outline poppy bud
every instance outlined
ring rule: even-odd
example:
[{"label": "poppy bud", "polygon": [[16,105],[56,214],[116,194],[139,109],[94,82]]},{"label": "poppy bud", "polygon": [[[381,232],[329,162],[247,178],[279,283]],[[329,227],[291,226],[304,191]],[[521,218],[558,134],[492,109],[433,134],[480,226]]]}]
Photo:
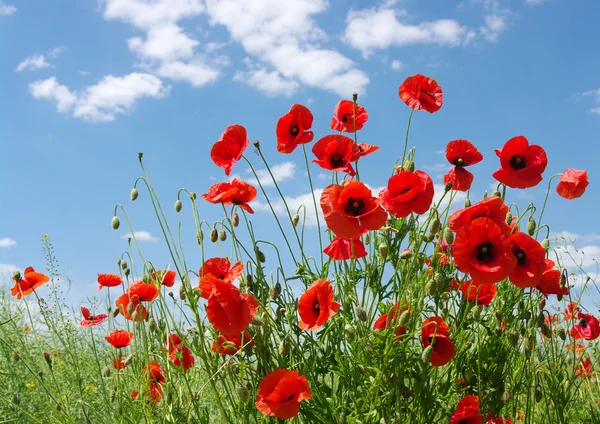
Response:
[{"label": "poppy bud", "polygon": [[13,278],[16,282],[17,281],[21,280],[21,275],[19,271],[15,271],[13,274]]},{"label": "poppy bud", "polygon": [[141,160],[143,156],[143,152],[138,152],[137,155],[139,160]]},{"label": "poppy bud", "polygon": [[445,227],[443,233],[444,239],[447,244],[450,245],[453,243],[454,239],[454,234],[450,229],[449,227]]},{"label": "poppy bud", "polygon": [[170,291],[167,293],[169,297],[170,297],[174,300],[175,300],[173,291]]},{"label": "poppy bud", "polygon": [[255,140],[253,143],[254,147],[258,149],[260,149],[260,144],[258,140]]},{"label": "poppy bud", "polygon": [[488,196],[488,192],[489,191],[485,190],[483,196],[483,197],[485,200]]},{"label": "poppy bud", "polygon": [[132,319],[133,321],[137,321],[138,319],[138,312],[136,309],[132,314],[131,312]]},{"label": "poppy bud", "polygon": [[119,228],[120,224],[120,219],[119,221],[118,217],[114,216],[111,221],[111,225],[114,230],[117,230]]},{"label": "poppy bud", "polygon": [[363,365],[359,364],[358,363],[355,367],[356,371],[360,373],[365,373],[365,367]]},{"label": "poppy bud", "polygon": [[275,286],[271,287],[269,291],[269,296],[270,294],[271,299],[275,300],[280,296],[281,292],[281,285],[278,281]]},{"label": "poppy bud", "polygon": [[545,317],[543,312],[541,312],[537,315],[536,320],[536,324],[539,328],[540,327],[544,324],[545,320]]},{"label": "poppy bud", "polygon": [[147,283],[151,283],[151,279],[149,275],[143,275],[142,280],[142,282]]},{"label": "poppy bud", "polygon": [[564,288],[566,285],[566,280],[564,276],[565,275],[561,275],[559,282],[559,284],[560,288]]},{"label": "poppy bud", "polygon": [[539,403],[543,398],[543,394],[540,388],[538,386],[535,391],[535,399],[536,403]]},{"label": "poppy bud", "polygon": [[128,277],[130,274],[130,270],[129,268],[125,268],[124,271],[125,276]]},{"label": "poppy bud", "polygon": [[414,161],[410,160],[406,160],[403,165],[403,168],[411,172],[414,172],[415,168],[415,166]]},{"label": "poppy bud", "polygon": [[150,318],[148,321],[148,326],[150,330],[154,332],[158,329],[155,321],[154,318]]},{"label": "poppy bud", "polygon": [[256,326],[263,326],[264,324],[264,320],[259,316],[257,315],[256,314],[252,320],[252,324]]},{"label": "poppy bud", "polygon": [[44,352],[44,359],[50,369],[52,369],[52,359],[50,354],[46,352]]},{"label": "poppy bud", "polygon": [[198,230],[197,233],[197,241],[199,245],[201,245],[203,241],[203,234],[202,230]]},{"label": "poppy bud", "polygon": [[425,364],[429,364],[433,351],[433,346],[429,345],[423,351],[421,355],[421,361]]},{"label": "poppy bud", "polygon": [[544,323],[540,326],[540,330],[543,335],[548,338],[552,338],[553,333],[552,332],[551,328],[545,323]]},{"label": "poppy bud", "polygon": [[124,363],[126,366],[131,364],[133,361],[133,356],[134,358],[133,354],[128,355],[125,359],[124,362]]},{"label": "poppy bud", "polygon": [[182,285],[179,290],[179,296],[181,300],[185,300],[186,298],[186,291],[184,286]]},{"label": "poppy bud", "polygon": [[409,259],[412,257],[412,251],[409,249],[404,249],[400,254],[400,258],[404,260]]},{"label": "poppy bud", "polygon": [[436,217],[436,218],[432,220],[430,228],[430,232],[431,234],[435,234],[439,231],[440,227],[440,222],[439,218]]},{"label": "poppy bud", "polygon": [[219,240],[221,241],[225,241],[227,238],[227,234],[225,230],[223,229],[222,228],[219,232]]},{"label": "poppy bud", "polygon": [[253,276],[250,274],[249,273],[246,277],[246,281],[247,283],[248,289],[252,291],[253,289],[253,282],[254,284]]},{"label": "poppy bud", "polygon": [[510,341],[511,345],[516,346],[518,345],[519,337],[518,333],[514,332],[510,332],[508,335],[509,343]]},{"label": "poppy bud", "polygon": [[387,256],[388,248],[387,244],[383,243],[381,243],[378,249],[381,256],[384,261],[386,260]]},{"label": "poppy bud", "polygon": [[278,351],[279,355],[283,356],[288,350],[289,345],[287,341],[286,340],[282,340],[279,345],[278,347]]},{"label": "poppy bud", "polygon": [[106,366],[102,368],[101,373],[102,377],[109,377],[111,373],[110,368],[107,366]]},{"label": "poppy bud", "polygon": [[120,311],[118,308],[114,310],[113,309],[112,315],[113,319],[117,317],[119,315]]},{"label": "poppy bud", "polygon": [[347,340],[351,342],[355,340],[356,336],[356,328],[350,324],[346,324],[344,329]]},{"label": "poppy bud", "polygon": [[356,309],[356,314],[359,321],[366,322],[368,319],[368,314],[365,308],[361,306],[358,306]]},{"label": "poppy bud", "polygon": [[503,314],[502,310],[496,310],[495,313],[495,315],[498,320],[502,320],[503,316]]},{"label": "poppy bud", "polygon": [[474,375],[472,371],[467,366],[463,366],[461,370],[462,376],[465,382],[465,383],[469,384],[473,381],[474,377]]},{"label": "poppy bud", "polygon": [[258,259],[260,263],[265,263],[266,259],[266,258],[263,252],[256,246],[255,248],[255,252]]},{"label": "poppy bud", "polygon": [[232,215],[231,222],[232,220],[232,224],[234,227],[238,227],[239,225],[240,220],[239,215],[237,212],[234,212]]},{"label": "poppy bud", "polygon": [[473,318],[477,321],[479,321],[481,317],[482,307],[478,305],[475,305],[472,309]]},{"label": "poppy bud", "polygon": [[557,299],[560,303],[561,300],[562,302],[563,296],[559,294],[558,296],[557,294]]},{"label": "poppy bud", "polygon": [[403,326],[403,327],[407,325],[410,319],[410,312],[409,310],[405,310],[401,315],[398,322],[399,326]]},{"label": "poppy bud", "polygon": [[432,242],[434,240],[435,236],[434,234],[428,233],[423,235],[423,241],[425,241],[427,243]]},{"label": "poppy bud", "polygon": [[502,400],[505,405],[506,405],[510,402],[511,398],[511,396],[509,392],[507,391],[505,391],[502,396]]},{"label": "poppy bud", "polygon": [[512,219],[513,217],[511,212],[508,212],[506,215],[505,221],[508,225],[512,224]]},{"label": "poppy bud", "polygon": [[466,199],[464,204],[465,208],[468,207],[470,207],[472,203],[471,203],[470,199]]},{"label": "poppy bud", "polygon": [[211,230],[210,237],[210,241],[214,243],[215,242],[218,240],[218,233],[215,227]]},{"label": "poppy bud", "polygon": [[431,279],[427,281],[425,285],[425,291],[426,295],[431,296],[435,296],[437,293],[435,281],[432,279]]},{"label": "poppy bud", "polygon": [[363,241],[365,245],[369,245],[371,241],[371,237],[369,232],[366,232],[363,237]]},{"label": "poppy bud", "polygon": [[564,341],[566,338],[567,334],[565,329],[561,327],[560,327],[557,332],[559,337]]},{"label": "poppy bud", "polygon": [[135,188],[133,188],[130,193],[130,197],[131,201],[135,201],[138,197],[139,193],[137,189]]},{"label": "poppy bud", "polygon": [[356,102],[357,102],[358,96],[358,92],[357,94],[356,92],[352,94],[353,101]]},{"label": "poppy bud", "polygon": [[532,216],[530,217],[528,222],[526,226],[527,233],[531,236],[533,236],[535,232],[536,228],[536,223]]},{"label": "poppy bud", "polygon": [[182,209],[182,203],[179,199],[175,202],[175,207],[174,205],[176,212],[178,212],[179,213]]},{"label": "poppy bud", "polygon": [[452,184],[449,182],[447,183],[446,183],[444,187],[445,193],[449,192],[452,188]]},{"label": "poppy bud", "polygon": [[249,396],[249,392],[248,388],[246,384],[242,382],[238,385],[236,389],[238,396],[242,402],[246,402],[247,401]]},{"label": "poppy bud", "polygon": [[298,214],[294,214],[292,218],[292,222],[293,228],[296,228],[299,222],[300,218]]},{"label": "poppy bud", "polygon": [[433,279],[435,283],[437,291],[440,292],[444,290],[446,282],[443,274],[438,272],[437,272],[433,274]]},{"label": "poppy bud", "polygon": [[501,197],[501,195],[500,191],[496,190],[492,193],[492,196],[497,197]]},{"label": "poppy bud", "polygon": [[539,301],[538,305],[538,309],[539,307],[540,311],[543,311],[546,305],[546,300],[547,299],[543,298]]},{"label": "poppy bud", "polygon": [[547,251],[548,251],[550,247],[550,242],[548,238],[546,238],[542,241],[541,246]]},{"label": "poppy bud", "polygon": [[123,270],[125,270],[127,267],[127,262],[124,260],[120,260],[120,265]]}]

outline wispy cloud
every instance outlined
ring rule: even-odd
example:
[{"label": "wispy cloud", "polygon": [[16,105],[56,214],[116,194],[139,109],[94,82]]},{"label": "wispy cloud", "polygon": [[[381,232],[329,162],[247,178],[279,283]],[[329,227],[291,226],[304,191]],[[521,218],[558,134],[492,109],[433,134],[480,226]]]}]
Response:
[{"label": "wispy cloud", "polygon": [[3,3],[5,2],[0,1],[0,16],[8,16],[13,14],[17,12],[17,8],[13,5]]},{"label": "wispy cloud", "polygon": [[11,264],[0,264],[0,276],[7,278],[12,278],[12,274],[20,269],[16,266]]},{"label": "wispy cloud", "polygon": [[[41,54],[35,54],[27,57],[19,63],[15,69],[16,72],[21,72],[25,70],[33,71],[46,68],[53,67],[47,60],[45,55]],[[63,46],[51,48],[47,55],[49,58],[54,59],[58,57],[62,53],[67,49]]]},{"label": "wispy cloud", "polygon": [[[152,235],[150,232],[146,231],[135,231],[134,230],[133,235],[138,242],[157,242],[158,238]],[[121,239],[128,240],[126,239],[132,238],[132,235],[133,234],[129,233],[122,236]]]},{"label": "wispy cloud", "polygon": [[[256,170],[256,173],[260,182],[264,186],[274,186],[273,179],[274,178],[278,184],[295,176],[296,164],[290,161],[275,165],[270,168],[273,176],[272,178],[267,169],[260,169]],[[250,173],[252,172],[249,168],[246,172]]]},{"label": "wispy cloud", "polygon": [[579,92],[575,93],[572,97],[576,99],[587,98],[591,98],[593,102],[597,106],[589,108],[587,112],[600,115],[600,88],[583,92]]},{"label": "wispy cloud", "polygon": [[9,248],[17,244],[15,240],[11,238],[1,238],[0,241],[0,248]]}]

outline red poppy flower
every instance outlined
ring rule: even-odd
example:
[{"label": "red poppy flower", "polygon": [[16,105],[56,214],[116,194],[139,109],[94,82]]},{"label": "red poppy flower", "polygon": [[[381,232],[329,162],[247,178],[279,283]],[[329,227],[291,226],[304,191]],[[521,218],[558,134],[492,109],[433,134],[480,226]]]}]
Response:
[{"label": "red poppy flower", "polygon": [[[400,307],[398,301],[394,306],[392,310],[388,313],[382,315],[374,322],[373,330],[383,330],[394,323],[394,320],[397,320],[396,317],[400,317],[406,310],[410,311],[410,307],[403,307],[399,312],[398,310]],[[406,327],[398,325],[395,332],[396,336],[401,337],[406,333]]]},{"label": "red poppy flower", "polygon": [[242,125],[233,125],[226,128],[221,137],[213,146],[210,154],[211,158],[216,165],[224,169],[227,176],[231,174],[232,168],[242,155],[249,143],[246,130]]},{"label": "red poppy flower", "polygon": [[133,296],[128,292],[127,291],[116,300],[116,305],[121,313],[126,319],[138,322],[147,318],[147,310],[145,306],[141,304],[141,299],[137,296]]},{"label": "red poppy flower", "polygon": [[132,283],[128,290],[129,293],[132,297],[137,296],[140,301],[144,301],[149,302],[153,301],[158,297],[160,292],[154,283],[146,283],[140,280]]},{"label": "red poppy flower", "polygon": [[576,340],[584,339],[587,340],[594,340],[600,337],[600,322],[593,316],[585,313],[579,312],[577,316],[579,323],[572,328],[569,333],[572,338]]},{"label": "red poppy flower", "polygon": [[79,324],[80,327],[90,327],[98,325],[105,321],[109,316],[105,314],[101,314],[92,316],[87,308],[81,305],[81,311],[83,319]]},{"label": "red poppy flower", "polygon": [[122,279],[120,275],[116,274],[98,274],[98,276],[99,290],[100,290],[104,287],[114,287],[119,285],[122,284]]},{"label": "red poppy flower", "polygon": [[587,172],[584,170],[576,170],[569,167],[561,176],[556,188],[557,193],[562,197],[569,200],[581,197],[589,184]]},{"label": "red poppy flower", "polygon": [[435,316],[425,320],[422,324],[421,339],[424,349],[431,345],[433,349],[430,361],[431,365],[436,366],[442,366],[448,363],[455,355],[455,349],[453,344],[449,337],[449,328],[442,318],[437,316]]},{"label": "red poppy flower", "polygon": [[340,307],[340,303],[334,301],[334,291],[329,281],[321,279],[313,282],[299,299],[298,304],[298,310],[300,317],[299,326],[301,330],[311,331],[319,328],[332,317],[337,313]]},{"label": "red poppy flower", "polygon": [[381,207],[379,199],[372,196],[371,190],[363,184],[352,179],[348,179],[343,186],[335,184],[330,185],[323,190],[320,201],[326,223],[331,231],[338,237],[353,239],[359,237],[364,231],[380,229],[385,223],[388,217],[387,212]]},{"label": "red poppy flower", "polygon": [[235,178],[230,182],[224,182],[215,184],[209,188],[208,192],[201,195],[202,198],[214,204],[221,203],[225,205],[231,205],[231,204],[239,206],[250,214],[255,213],[248,203],[252,201],[256,198],[257,192],[255,187],[241,180]]},{"label": "red poppy flower", "polygon": [[172,363],[177,367],[183,366],[184,373],[189,369],[194,366],[195,360],[190,350],[184,343],[180,336],[176,332],[168,338],[167,344],[168,350],[170,356],[169,358]]},{"label": "red poppy flower", "polygon": [[43,284],[49,282],[49,277],[41,273],[35,272],[34,267],[29,267],[24,270],[24,278],[21,277],[20,273],[16,273],[13,277],[13,281],[15,281],[15,285],[11,289],[11,295],[16,296],[19,301],[23,296],[26,296],[34,292],[34,290],[41,286]]},{"label": "red poppy flower", "polygon": [[513,254],[516,260],[516,266],[509,275],[509,280],[515,285],[520,288],[535,287],[540,280],[545,270],[545,262],[546,250],[534,239],[525,233],[517,232],[511,235],[508,240]]},{"label": "red poppy flower", "polygon": [[306,377],[300,376],[298,371],[290,371],[281,368],[271,372],[264,377],[258,387],[258,393],[255,404],[258,410],[265,415],[283,419],[288,419],[296,416],[299,412],[299,402],[308,399],[312,397],[310,388]]},{"label": "red poppy flower", "polygon": [[130,343],[134,336],[134,333],[125,331],[121,329],[115,329],[107,336],[105,338],[113,347],[118,348],[122,348],[127,347]]},{"label": "red poppy flower", "polygon": [[448,173],[444,175],[443,180],[444,184],[451,184],[451,190],[462,191],[468,191],[471,187],[474,178],[473,174],[469,171],[461,167],[453,167]]},{"label": "red poppy flower", "polygon": [[282,153],[287,154],[292,153],[299,144],[303,144],[311,142],[314,136],[313,132],[309,131],[312,126],[313,120],[313,116],[309,109],[302,105],[298,104],[294,104],[286,115],[282,116],[279,120],[276,127],[277,145],[277,150]]},{"label": "red poppy flower", "polygon": [[254,343],[247,331],[245,332],[239,335],[231,336],[227,336],[219,335],[218,339],[212,343],[212,349],[215,353],[226,355],[224,354],[232,355],[236,354],[244,345],[249,344],[254,347]]},{"label": "red poppy flower", "polygon": [[364,244],[359,238],[351,239],[336,237],[331,242],[323,251],[326,254],[331,258],[335,260],[348,260],[352,258],[357,259],[364,258],[367,254]]},{"label": "red poppy flower", "polygon": [[412,213],[422,214],[428,211],[432,203],[434,194],[434,189],[433,182],[427,173],[418,170],[413,172],[406,170],[400,172],[389,179],[387,187],[382,190],[379,195],[383,205],[390,213],[396,217],[401,218],[406,217]]},{"label": "red poppy flower", "polygon": [[456,410],[453,414],[450,420],[450,424],[482,424],[482,418],[478,411],[479,411],[479,396],[466,396],[458,402],[458,405]]},{"label": "red poppy flower", "polygon": [[119,370],[122,369],[126,368],[126,366],[125,361],[121,358],[117,358],[119,359],[112,359],[112,363],[114,368]]},{"label": "red poppy flower", "polygon": [[486,424],[513,424],[513,422],[511,419],[503,417],[498,417],[494,418],[489,418],[486,420]]},{"label": "red poppy flower", "polygon": [[474,220],[458,230],[453,245],[453,256],[457,267],[460,271],[470,274],[471,278],[479,283],[486,284],[499,282],[508,276],[514,269],[516,265],[516,260],[502,231],[495,222],[488,218],[482,217]]},{"label": "red poppy flower", "polygon": [[489,306],[492,301],[495,297],[497,293],[497,289],[496,285],[492,284],[481,284],[470,280],[466,280],[460,287],[460,290],[469,302],[474,303],[481,306]]},{"label": "red poppy flower", "polygon": [[438,84],[434,79],[419,74],[407,78],[399,88],[399,95],[402,101],[409,107],[416,110],[425,110],[431,113],[438,111],[441,107],[443,102],[443,94],[442,90]]},{"label": "red poppy flower", "polygon": [[576,314],[581,310],[578,305],[574,302],[569,302],[566,308],[565,309],[565,320],[569,320],[576,319]]},{"label": "red poppy flower", "polygon": [[457,139],[449,142],[446,148],[446,158],[455,167],[448,172],[444,177],[444,184],[450,183],[452,190],[462,191],[466,191],[470,189],[474,177],[471,173],[463,168],[477,163],[483,160],[483,156],[471,142],[461,139]]},{"label": "red poppy flower", "polygon": [[225,258],[211,258],[206,260],[202,268],[199,269],[200,280],[198,288],[201,297],[208,299],[212,291],[212,289],[216,280],[231,284],[242,275],[243,269],[243,265],[241,262],[237,262],[232,267],[229,260]]},{"label": "red poppy flower", "polygon": [[575,368],[575,372],[576,376],[581,377],[590,377],[593,375],[592,366],[590,358],[584,358],[586,359],[582,359],[579,366]]},{"label": "red poppy flower", "polygon": [[155,362],[151,362],[143,368],[143,374],[146,379],[151,382],[163,384],[166,382],[164,375],[164,371],[162,367],[159,363]]},{"label": "red poppy flower", "polygon": [[233,285],[219,280],[215,280],[211,294],[208,299],[207,310],[207,315],[209,320],[215,329],[225,336],[230,336],[240,334],[246,329],[258,311],[258,303],[254,296],[247,294],[241,294],[239,290]]},{"label": "red poppy flower", "polygon": [[360,153],[361,157],[369,155],[381,149],[377,146],[372,145],[365,143],[359,143],[358,146]]},{"label": "red poppy flower", "polygon": [[352,133],[361,129],[368,119],[368,114],[365,108],[359,105],[355,105],[353,101],[345,100],[341,100],[336,106],[334,110],[334,114],[330,126],[332,130],[341,132]]},{"label": "red poppy flower", "polygon": [[153,280],[162,285],[168,287],[172,287],[174,284],[177,275],[176,271],[172,270],[158,270],[152,274]]},{"label": "red poppy flower", "polygon": [[499,182],[504,184],[509,187],[523,189],[533,187],[542,181],[542,175],[547,165],[547,158],[544,149],[538,145],[530,145],[527,139],[523,136],[518,136],[509,140],[502,149],[496,149],[495,151],[501,162],[501,166],[493,175]]},{"label": "red poppy flower", "polygon": [[509,208],[500,197],[493,196],[484,199],[470,206],[455,212],[449,217],[448,223],[449,227],[453,232],[457,232],[461,228],[478,218],[482,217],[486,217],[495,222],[497,226],[501,228],[503,232],[506,236],[510,235],[511,228],[505,222],[507,213],[509,212]]},{"label": "red poppy flower", "polygon": [[560,295],[565,296],[569,294],[569,290],[567,286],[561,287],[561,271],[557,269],[553,269],[555,264],[552,260],[546,259],[545,261],[546,269],[536,287],[547,299],[550,294]]},{"label": "red poppy flower", "polygon": [[361,152],[358,145],[351,138],[341,135],[327,135],[317,141],[312,148],[313,155],[314,153],[318,160],[313,160],[313,163],[317,164],[325,169],[338,172],[345,172],[352,176],[356,175],[351,163],[356,161],[361,157]]}]

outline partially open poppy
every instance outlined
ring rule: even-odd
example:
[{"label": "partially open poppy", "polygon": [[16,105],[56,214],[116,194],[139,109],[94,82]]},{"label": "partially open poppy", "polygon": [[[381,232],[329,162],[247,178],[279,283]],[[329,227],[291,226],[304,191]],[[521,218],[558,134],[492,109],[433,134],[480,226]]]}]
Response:
[{"label": "partially open poppy", "polygon": [[230,336],[240,334],[246,329],[258,311],[258,304],[256,298],[249,294],[241,294],[239,290],[232,284],[227,283],[220,280],[214,280],[213,289],[208,299],[207,308],[207,315],[210,322],[217,331],[226,336]]},{"label": "partially open poppy", "polygon": [[353,177],[356,173],[351,164],[360,158],[361,152],[358,145],[351,139],[345,136],[344,135],[327,135],[317,141],[313,146],[312,151],[318,159],[312,161],[325,169],[338,172],[344,172]]},{"label": "partially open poppy", "polygon": [[120,285],[123,281],[120,275],[116,274],[98,274],[98,278],[97,278],[99,285],[99,290],[100,290],[104,287],[114,287]]},{"label": "partially open poppy", "polygon": [[132,283],[128,290],[129,293],[132,297],[137,296],[140,301],[150,302],[158,298],[160,292],[154,283],[146,283],[140,280]]},{"label": "partially open poppy", "polygon": [[412,213],[422,214],[428,211],[433,200],[434,194],[434,188],[433,183],[429,175],[422,171],[418,170],[414,172],[406,170],[399,172],[388,180],[388,185],[378,194],[383,206],[394,216],[400,218],[406,217]]},{"label": "partially open poppy", "polygon": [[576,340],[584,339],[587,340],[594,340],[600,337],[600,323],[597,318],[589,314],[579,312],[577,316],[579,323],[573,326],[569,333],[572,338]]},{"label": "partially open poppy", "polygon": [[509,275],[509,280],[515,285],[520,288],[535,287],[540,280],[545,270],[545,260],[546,252],[540,243],[525,233],[517,232],[511,235],[508,240],[512,252],[516,260],[516,266]]},{"label": "partially open poppy", "polygon": [[415,75],[407,78],[399,88],[398,92],[401,99],[408,107],[417,110],[425,110],[431,113],[438,111],[441,107],[443,103],[443,92],[437,82],[433,79],[420,74]]},{"label": "partially open poppy", "polygon": [[550,294],[560,295],[565,296],[569,294],[569,288],[561,284],[562,278],[561,271],[557,269],[554,269],[555,264],[552,260],[546,259],[545,262],[546,267],[541,279],[536,286],[536,287],[547,299]]},{"label": "partially open poppy", "polygon": [[166,382],[164,375],[164,369],[159,363],[155,362],[151,362],[143,368],[143,374],[146,380],[150,382],[158,383],[163,384]]},{"label": "partially open poppy", "polygon": [[250,346],[254,346],[254,343],[247,331],[243,333],[238,335],[233,336],[229,336],[219,335],[218,339],[212,343],[212,350],[217,353],[225,355],[225,354],[232,355],[236,354],[244,345],[249,344]]},{"label": "partially open poppy", "polygon": [[11,295],[16,297],[19,301],[24,296],[26,296],[32,293],[43,284],[49,282],[49,277],[41,273],[36,272],[32,267],[27,267],[24,271],[23,279],[19,273],[15,273],[12,280],[15,281],[15,285],[11,289]]},{"label": "partially open poppy", "polygon": [[83,319],[79,324],[80,327],[90,327],[98,325],[105,321],[109,316],[105,314],[100,314],[92,316],[87,308],[81,305],[81,311]]},{"label": "partially open poppy", "polygon": [[458,139],[449,142],[446,148],[446,158],[455,167],[448,172],[444,177],[444,184],[451,183],[451,190],[466,191],[470,189],[473,179],[473,175],[464,168],[471,165],[478,163],[483,160],[483,156],[473,144],[467,140],[462,139]]},{"label": "partially open poppy", "polygon": [[453,414],[450,420],[450,424],[482,424],[482,417],[479,413],[479,408],[480,404],[478,396],[466,396],[458,402],[457,409]]},{"label": "partially open poppy", "polygon": [[246,130],[242,125],[233,125],[226,128],[221,137],[212,147],[210,155],[214,163],[219,167],[224,168],[226,176],[229,176],[235,163],[239,160],[249,143]]},{"label": "partially open poppy", "polygon": [[460,288],[461,291],[467,300],[469,302],[474,303],[481,306],[489,306],[492,301],[495,297],[497,293],[497,288],[495,284],[481,284],[471,280],[466,280],[468,281],[463,282]]},{"label": "partially open poppy", "polygon": [[523,136],[518,136],[509,140],[502,149],[496,149],[495,151],[501,162],[501,166],[493,175],[499,182],[509,187],[523,189],[533,187],[542,181],[542,175],[547,165],[547,158],[544,149],[538,145],[530,145],[527,139]]},{"label": "partially open poppy", "polygon": [[232,266],[229,260],[225,258],[211,258],[206,260],[199,271],[200,280],[198,288],[201,297],[208,299],[212,291],[214,285],[214,281],[218,280],[226,283],[231,284],[242,275],[243,269],[243,265],[241,262],[237,262]]},{"label": "partially open poppy", "polygon": [[168,337],[167,345],[169,356],[170,361],[177,367],[183,367],[184,372],[193,367],[195,362],[195,360],[190,350],[178,334],[175,333]]},{"label": "partially open poppy", "polygon": [[326,254],[331,258],[335,260],[340,260],[359,259],[367,255],[364,244],[359,238],[351,239],[336,237],[331,242],[323,251]]},{"label": "partially open poppy", "polygon": [[230,182],[223,182],[215,184],[209,188],[207,193],[201,195],[202,198],[214,204],[221,203],[225,205],[237,205],[249,213],[253,214],[254,212],[249,203],[255,199],[257,194],[256,188],[250,184],[236,178],[235,178]]},{"label": "partially open poppy", "polygon": [[448,326],[441,317],[435,316],[426,319],[422,324],[421,339],[424,349],[432,345],[432,354],[430,360],[431,365],[436,366],[442,366],[448,363],[455,355],[455,348],[449,337],[449,328]]},{"label": "partially open poppy", "polygon": [[306,377],[300,376],[298,371],[291,371],[281,368],[273,371],[265,376],[261,381],[258,387],[258,392],[255,404],[258,410],[265,415],[283,419],[288,419],[296,416],[299,412],[299,402],[308,399],[312,397],[310,388]]},{"label": "partially open poppy", "polygon": [[308,130],[312,127],[313,119],[313,115],[307,107],[299,104],[294,104],[290,109],[288,113],[280,118],[277,124],[276,130],[277,142],[277,150],[282,153],[287,154],[292,153],[299,145],[311,142],[314,136],[313,132]]},{"label": "partially open poppy", "polygon": [[174,284],[177,275],[176,271],[172,270],[158,270],[152,274],[153,280],[162,285],[168,287],[172,287]]},{"label": "partially open poppy", "polygon": [[116,300],[116,306],[118,307],[119,311],[126,319],[138,322],[145,319],[148,313],[146,308],[141,302],[140,298],[136,295],[132,295],[127,291]]},{"label": "partially open poppy", "polygon": [[482,217],[486,217],[495,222],[498,227],[500,227],[505,236],[509,236],[511,229],[506,223],[506,217],[509,209],[501,198],[496,196],[492,196],[484,199],[470,206],[454,212],[449,218],[448,223],[449,227],[453,232],[457,232],[461,228],[476,219]]},{"label": "partially open poppy", "polygon": [[118,348],[122,348],[127,347],[130,343],[134,336],[134,333],[130,332],[120,329],[115,329],[107,336],[105,338],[113,347]]},{"label": "partially open poppy", "polygon": [[569,168],[560,176],[556,189],[557,193],[562,197],[569,200],[581,197],[589,184],[587,172],[584,170],[578,170]]},{"label": "partially open poppy", "polygon": [[341,305],[334,300],[334,291],[329,281],[321,279],[313,282],[301,297],[298,302],[298,310],[300,317],[299,326],[302,330],[311,331],[319,328],[332,317],[337,313]]},{"label": "partially open poppy", "polygon": [[342,100],[335,106],[334,113],[330,126],[332,130],[341,132],[352,133],[361,129],[368,119],[368,114],[365,108],[349,100]]},{"label": "partially open poppy", "polygon": [[351,239],[359,237],[364,231],[380,229],[385,223],[388,217],[387,212],[381,207],[379,199],[372,196],[370,189],[360,182],[348,178],[343,186],[335,184],[330,185],[323,190],[320,201],[325,220],[329,228],[336,236]]},{"label": "partially open poppy", "polygon": [[470,274],[472,279],[480,283],[486,284],[499,282],[508,276],[514,269],[516,265],[516,260],[508,244],[500,227],[490,218],[482,217],[474,220],[460,228],[457,232],[452,248],[454,260],[459,271]]},{"label": "partially open poppy", "polygon": [[461,167],[453,167],[448,173],[444,175],[443,179],[444,185],[450,184],[450,189],[457,191],[468,191],[471,187],[474,178],[473,174],[469,171]]}]

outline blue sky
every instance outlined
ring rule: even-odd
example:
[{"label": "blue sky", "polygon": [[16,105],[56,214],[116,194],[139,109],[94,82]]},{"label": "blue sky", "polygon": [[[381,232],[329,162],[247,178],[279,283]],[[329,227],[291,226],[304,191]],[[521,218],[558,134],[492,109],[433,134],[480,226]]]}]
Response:
[{"label": "blue sky", "polygon": [[[388,1],[262,0],[103,0],[98,2],[1,0],[0,5],[1,80],[0,113],[0,223],[0,273],[9,279],[11,271],[29,266],[45,267],[39,240],[44,232],[50,235],[63,271],[74,281],[69,296],[75,301],[94,292],[97,272],[116,272],[116,261],[126,245],[123,228],[113,232],[109,224],[115,203],[125,203],[136,231],[148,232],[142,248],[158,265],[170,264],[144,190],[136,203],[129,202],[129,189],[140,172],[135,153],[144,151],[145,164],[173,223],[181,217],[192,268],[199,267],[189,203],[179,217],[171,208],[181,186],[200,193],[226,176],[211,163],[208,152],[226,126],[237,123],[246,126],[251,140],[259,139],[271,166],[277,165],[281,186],[295,206],[310,198],[301,151],[286,156],[275,152],[274,128],[278,118],[295,102],[309,106],[315,116],[314,130],[316,139],[330,133],[329,124],[335,103],[358,92],[371,117],[360,135],[361,141],[381,146],[381,151],[361,161],[361,178],[372,187],[384,187],[395,157],[401,155],[409,109],[398,99],[397,88],[406,77],[420,72],[436,79],[444,90],[444,106],[437,114],[415,113],[410,144],[417,147],[416,166],[428,172],[438,185],[449,166],[440,152],[449,140],[466,137],[482,151],[485,161],[472,168],[476,176],[472,197],[476,201],[490,185],[499,161],[493,152],[513,136],[522,135],[545,148],[550,159],[543,184],[534,189],[510,192],[508,199],[523,207],[532,200],[541,205],[548,177],[567,168],[587,169],[591,183],[584,197],[570,202],[558,197],[553,188],[545,218],[554,231],[578,235],[576,245],[586,251],[584,266],[593,276],[598,274],[593,258],[600,256],[600,231],[595,223],[600,192],[597,183],[597,159],[600,155],[600,55],[596,31],[600,3],[592,1],[543,0]],[[257,225],[267,239],[274,225],[260,196],[255,205]],[[221,218],[219,207],[202,203],[201,215],[209,221]],[[317,189],[327,185],[316,166],[311,167]],[[245,164],[239,163],[233,172],[249,179]],[[247,152],[257,168],[263,169],[256,156]]]}]

